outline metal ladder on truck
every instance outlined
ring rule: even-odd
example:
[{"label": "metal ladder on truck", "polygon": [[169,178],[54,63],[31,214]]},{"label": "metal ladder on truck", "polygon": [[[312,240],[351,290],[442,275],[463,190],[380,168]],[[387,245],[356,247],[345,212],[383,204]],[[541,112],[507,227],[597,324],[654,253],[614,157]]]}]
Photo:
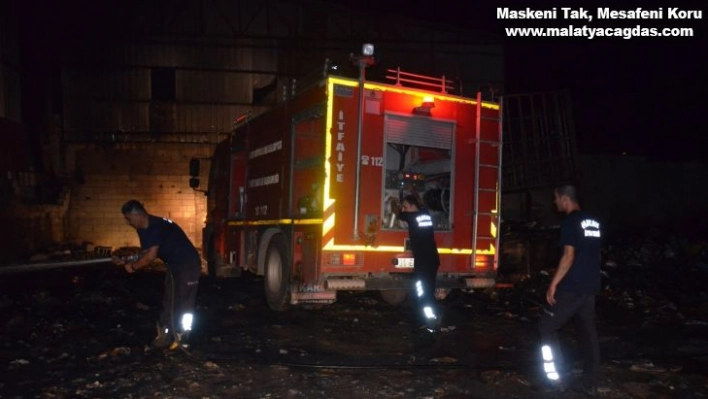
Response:
[{"label": "metal ladder on truck", "polygon": [[[483,107],[481,92],[477,92],[477,101],[474,179],[474,204],[472,264],[477,268],[486,266],[497,270],[499,259],[499,255],[501,211],[500,202],[501,197],[502,157],[502,127],[503,97],[500,101],[498,113]],[[493,265],[477,265],[477,248],[488,248],[494,246]],[[482,129],[485,121],[498,125],[498,129]],[[494,116],[484,115],[492,112],[496,113]]]}]

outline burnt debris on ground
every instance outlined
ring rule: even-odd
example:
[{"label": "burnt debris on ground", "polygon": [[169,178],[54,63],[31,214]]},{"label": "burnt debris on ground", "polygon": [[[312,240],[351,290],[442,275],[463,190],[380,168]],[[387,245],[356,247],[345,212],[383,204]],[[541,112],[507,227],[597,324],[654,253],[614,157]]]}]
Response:
[{"label": "burnt debris on ground", "polygon": [[[536,395],[536,321],[542,311],[544,293],[555,265],[531,260],[529,273],[514,276],[514,286],[487,292],[451,293],[442,303],[445,316],[443,333],[433,342],[420,341],[409,302],[397,308],[389,306],[373,293],[342,293],[336,303],[315,311],[297,307],[285,312],[268,311],[262,292],[262,278],[245,274],[245,278],[229,280],[202,279],[198,301],[197,324],[192,352],[167,355],[149,350],[162,291],[162,274],[159,266],[131,275],[110,264],[5,275],[0,282],[0,308],[7,322],[0,330],[0,398],[95,398],[99,397],[230,398],[311,398],[370,397],[374,398],[531,397]],[[607,398],[657,397],[708,397],[708,382],[703,371],[708,363],[708,300],[706,296],[706,240],[675,238],[656,229],[607,244],[603,262],[603,292],[598,301],[598,320],[603,358],[603,372],[599,396]],[[576,359],[572,327],[563,335],[570,359]],[[536,241],[554,242],[554,229],[545,229]]]}]

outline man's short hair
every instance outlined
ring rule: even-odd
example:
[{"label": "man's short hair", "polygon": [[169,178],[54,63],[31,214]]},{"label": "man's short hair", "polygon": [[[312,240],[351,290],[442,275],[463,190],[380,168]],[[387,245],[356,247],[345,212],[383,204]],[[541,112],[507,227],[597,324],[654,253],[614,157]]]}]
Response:
[{"label": "man's short hair", "polygon": [[412,205],[417,206],[415,207],[420,208],[420,204],[418,202],[417,198],[413,195],[410,194],[403,197],[403,201],[407,202]]},{"label": "man's short hair", "polygon": [[147,213],[143,204],[138,201],[134,199],[131,199],[122,206],[122,214],[126,214],[134,212],[143,213]]},{"label": "man's short hair", "polygon": [[573,185],[568,184],[564,185],[561,185],[556,188],[556,193],[557,191],[559,197],[563,196],[567,196],[571,201],[577,203],[578,201],[578,195],[577,188]]}]

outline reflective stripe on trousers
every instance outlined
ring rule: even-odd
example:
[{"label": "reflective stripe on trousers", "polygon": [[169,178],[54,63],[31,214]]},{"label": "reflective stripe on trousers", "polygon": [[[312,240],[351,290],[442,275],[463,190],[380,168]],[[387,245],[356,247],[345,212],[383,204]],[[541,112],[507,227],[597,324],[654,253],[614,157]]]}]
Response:
[{"label": "reflective stripe on trousers", "polygon": [[[576,330],[580,333],[578,342],[584,359],[583,371],[588,376],[593,376],[598,372],[600,359],[599,346],[595,324],[595,294],[572,293],[563,291],[556,291],[556,304],[549,309],[553,312],[552,316],[545,313],[541,316],[538,326],[542,347],[546,347],[556,373],[561,376],[567,372],[562,349],[560,345],[558,331],[571,320],[576,320]],[[546,353],[544,353],[544,370],[546,370]]]},{"label": "reflective stripe on trousers", "polygon": [[191,331],[192,327],[193,319],[193,314],[191,313],[185,313],[184,315],[183,313],[181,320],[182,330],[183,332],[190,331]]},{"label": "reflective stripe on trousers", "polygon": [[181,270],[176,272],[169,269],[165,278],[163,300],[163,308],[160,317],[160,323],[168,330],[176,329],[175,333],[187,332],[193,330],[194,320],[194,311],[200,276],[200,270],[190,271]]},{"label": "reflective stripe on trousers", "polygon": [[[184,332],[191,331],[193,323],[194,317],[192,313],[183,313],[180,319],[180,324],[181,330],[179,331]],[[163,332],[166,334],[170,333],[171,329],[168,325],[163,327]]]},{"label": "reflective stripe on trousers", "polygon": [[544,372],[549,380],[555,381],[559,380],[560,376],[558,372],[553,354],[552,348],[548,345],[544,345],[541,349],[542,353]]},{"label": "reflective stripe on trousers", "polygon": [[429,302],[431,297],[432,297],[434,301],[434,295],[427,294],[427,293],[421,280],[417,280],[416,283],[416,289],[417,293],[418,301],[422,303],[423,305],[422,309],[425,320],[428,321],[436,320],[437,316],[433,307]]}]

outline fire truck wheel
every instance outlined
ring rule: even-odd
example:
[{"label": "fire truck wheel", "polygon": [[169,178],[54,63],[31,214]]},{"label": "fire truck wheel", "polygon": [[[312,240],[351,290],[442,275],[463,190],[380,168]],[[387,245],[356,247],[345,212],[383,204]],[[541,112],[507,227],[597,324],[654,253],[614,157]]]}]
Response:
[{"label": "fire truck wheel", "polygon": [[290,304],[290,288],[289,284],[290,276],[290,269],[287,264],[285,245],[282,235],[277,234],[272,237],[266,254],[265,267],[264,285],[266,297],[269,307],[273,310],[278,311],[286,310]]},{"label": "fire truck wheel", "polygon": [[394,306],[398,306],[402,304],[406,300],[407,296],[407,290],[381,290],[380,294],[383,300],[388,304]]}]

